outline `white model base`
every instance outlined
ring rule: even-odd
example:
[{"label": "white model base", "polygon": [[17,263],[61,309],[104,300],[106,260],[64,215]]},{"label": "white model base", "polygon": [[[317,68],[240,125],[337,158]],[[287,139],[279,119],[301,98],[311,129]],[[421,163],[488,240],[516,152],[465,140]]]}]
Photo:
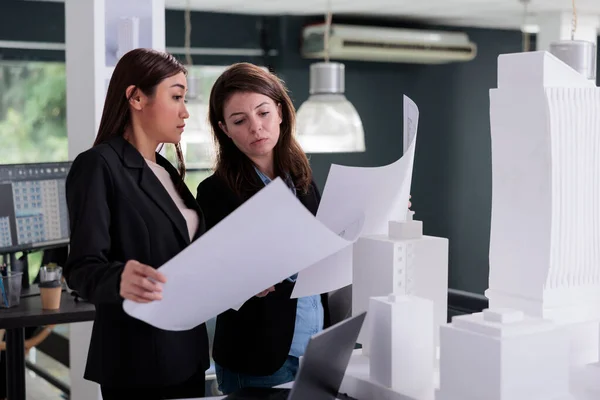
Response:
[{"label": "white model base", "polygon": [[454,317],[452,323],[441,328],[440,389],[436,394],[436,400],[539,400],[570,399],[569,342],[568,332],[552,323],[543,319],[527,317],[520,311],[505,309],[487,309],[480,313]]},{"label": "white model base", "polygon": [[571,354],[570,361],[572,366],[581,366],[599,362],[599,355],[600,347],[598,342],[598,338],[600,335],[600,323],[597,321],[592,321],[590,322],[583,322],[563,325],[559,323],[558,324],[568,330],[570,338],[570,350]]},{"label": "white model base", "polygon": [[[584,399],[577,398],[569,394],[568,395],[549,397],[531,397],[530,400],[582,400]],[[440,392],[436,392],[435,400],[465,400],[465,398],[460,396],[456,396],[445,394],[440,394]]]},{"label": "white model base", "polygon": [[593,363],[588,365],[583,365],[572,366],[571,371],[571,391],[577,400],[596,400],[600,399],[600,363]]},{"label": "white model base", "polygon": [[[582,366],[600,361],[599,357],[600,351],[599,341],[600,333],[600,322],[595,316],[588,314],[579,315],[582,307],[577,307],[578,303],[552,308],[543,304],[543,302],[503,293],[492,289],[489,289],[484,293],[489,300],[489,308],[507,308],[519,310],[530,316],[551,320],[556,324],[566,328],[569,332],[571,346],[570,353],[570,363],[574,366]],[[598,301],[591,299],[585,302],[592,304]]]},{"label": "white model base", "polygon": [[421,395],[411,396],[400,393],[388,387],[383,386],[370,378],[369,358],[363,355],[361,349],[356,349],[352,356],[340,389],[340,393],[346,394],[351,397],[362,400],[364,399],[391,400],[434,400],[434,392],[433,388],[436,387],[438,380],[438,375],[435,370],[432,379],[432,388]]},{"label": "white model base", "polygon": [[599,364],[595,363],[594,364],[574,366],[572,367],[571,376],[571,391],[578,400],[596,400],[600,398],[600,368]]},{"label": "white model base", "polygon": [[387,297],[375,297],[371,298],[369,310],[370,320],[370,334],[371,340],[369,357],[370,363],[370,378],[374,381],[397,392],[410,396],[417,397],[434,389],[432,379],[435,361],[433,301],[409,295],[396,295],[392,294]]}]

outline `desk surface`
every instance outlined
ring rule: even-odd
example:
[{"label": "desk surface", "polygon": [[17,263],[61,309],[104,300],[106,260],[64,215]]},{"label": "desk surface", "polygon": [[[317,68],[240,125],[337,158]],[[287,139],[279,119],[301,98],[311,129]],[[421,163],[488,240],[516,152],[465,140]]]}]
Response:
[{"label": "desk surface", "polygon": [[57,310],[43,310],[41,304],[41,299],[39,295],[30,296],[21,298],[19,306],[11,308],[0,308],[0,329],[8,329],[43,325],[71,323],[75,322],[92,321],[95,315],[95,306],[89,303],[80,301],[76,302],[73,297],[63,290],[62,294],[60,308]]}]

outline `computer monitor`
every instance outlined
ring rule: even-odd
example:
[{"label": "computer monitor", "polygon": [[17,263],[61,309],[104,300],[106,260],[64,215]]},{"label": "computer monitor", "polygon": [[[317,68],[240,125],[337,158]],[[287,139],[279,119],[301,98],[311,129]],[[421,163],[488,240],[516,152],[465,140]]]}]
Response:
[{"label": "computer monitor", "polygon": [[51,163],[21,164],[0,165],[0,254],[13,254],[17,252],[42,249],[69,244],[69,220],[66,202],[65,185],[67,175],[72,162],[55,162]]}]

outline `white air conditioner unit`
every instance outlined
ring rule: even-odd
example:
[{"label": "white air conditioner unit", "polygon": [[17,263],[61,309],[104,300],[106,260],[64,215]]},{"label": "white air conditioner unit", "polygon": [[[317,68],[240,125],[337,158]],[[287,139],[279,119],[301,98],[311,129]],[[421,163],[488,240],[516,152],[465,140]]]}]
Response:
[{"label": "white air conditioner unit", "polygon": [[[412,63],[435,64],[472,60],[476,55],[477,48],[475,43],[470,42],[466,33],[392,28],[331,24],[329,40],[329,55],[330,59]],[[306,26],[303,30],[301,53],[306,58],[323,59],[325,55],[324,48],[324,38],[326,23]]]}]

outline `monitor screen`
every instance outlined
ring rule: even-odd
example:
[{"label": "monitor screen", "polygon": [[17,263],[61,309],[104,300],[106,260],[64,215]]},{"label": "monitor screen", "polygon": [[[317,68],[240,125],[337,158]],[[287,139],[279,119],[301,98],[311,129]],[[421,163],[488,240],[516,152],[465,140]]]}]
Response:
[{"label": "monitor screen", "polygon": [[3,254],[67,244],[69,240],[69,220],[66,202],[65,185],[71,162],[0,165],[0,254]]}]

